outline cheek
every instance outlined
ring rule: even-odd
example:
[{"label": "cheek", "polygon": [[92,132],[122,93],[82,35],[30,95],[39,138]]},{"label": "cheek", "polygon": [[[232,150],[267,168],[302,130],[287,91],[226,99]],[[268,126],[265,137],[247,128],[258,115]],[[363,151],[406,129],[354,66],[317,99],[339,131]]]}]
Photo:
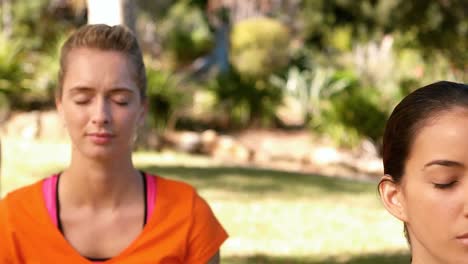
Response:
[{"label": "cheek", "polygon": [[427,186],[421,186],[418,192],[414,192],[408,196],[407,205],[408,218],[410,222],[417,222],[418,225],[434,226],[438,226],[442,225],[448,227],[455,223],[457,218],[463,210],[464,205],[463,200],[463,193],[456,190],[439,190],[435,189],[429,184],[424,184]]},{"label": "cheek", "polygon": [[64,124],[70,135],[76,134],[81,132],[85,127],[89,119],[89,114],[88,114],[86,109],[78,109],[72,105],[68,105],[68,106],[62,108],[62,112]]},{"label": "cheek", "polygon": [[81,123],[84,121],[82,121],[84,118],[84,112],[82,111],[77,111],[69,107],[65,109],[64,109],[63,113],[65,124],[66,122],[67,127],[75,127]]},{"label": "cheek", "polygon": [[119,123],[120,123],[120,127],[121,126],[128,129],[129,130],[135,129],[138,124],[139,120],[139,111],[137,110],[133,110],[133,109],[129,111],[128,110],[116,109],[115,112],[114,118],[115,118],[114,124]]}]

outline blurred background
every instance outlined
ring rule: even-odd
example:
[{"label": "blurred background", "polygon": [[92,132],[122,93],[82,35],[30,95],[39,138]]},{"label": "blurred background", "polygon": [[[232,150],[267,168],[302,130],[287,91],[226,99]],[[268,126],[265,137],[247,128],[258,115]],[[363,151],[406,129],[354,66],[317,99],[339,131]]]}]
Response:
[{"label": "blurred background", "polygon": [[199,0],[34,0],[0,0],[0,73],[1,197],[10,191],[38,180],[66,167],[70,157],[68,138],[54,108],[53,96],[57,81],[59,48],[70,33],[80,26],[89,23],[125,24],[134,31],[144,52],[147,69],[150,110],[145,127],[140,130],[134,157],[136,165],[140,168],[163,176],[186,181],[196,186],[231,235],[222,248],[222,263],[408,263],[408,251],[400,223],[384,210],[378,199],[377,183],[382,171],[380,152],[382,135],[386,120],[393,107],[412,90],[439,80],[468,82],[468,3],[464,0]]}]

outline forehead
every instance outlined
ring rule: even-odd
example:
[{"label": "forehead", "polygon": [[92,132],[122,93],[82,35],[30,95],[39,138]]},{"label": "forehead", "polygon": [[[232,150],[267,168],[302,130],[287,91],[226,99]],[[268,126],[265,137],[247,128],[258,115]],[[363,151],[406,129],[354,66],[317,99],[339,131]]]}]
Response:
[{"label": "forehead", "polygon": [[66,73],[65,73],[63,86],[64,90],[72,88],[76,86],[81,86],[93,88],[98,87],[109,87],[118,86],[123,87],[136,88],[135,77],[135,70],[130,60],[126,54],[118,51],[106,51],[97,49],[83,48],[74,48],[67,54],[66,63]]},{"label": "forehead", "polygon": [[424,120],[421,123],[415,134],[416,138],[422,134],[438,133],[445,134],[444,132],[448,132],[450,133],[460,131],[466,129],[463,123],[468,122],[468,107],[454,106],[447,109],[441,110],[431,114]]},{"label": "forehead", "polygon": [[124,52],[113,50],[103,50],[96,48],[91,48],[82,47],[78,48],[71,48],[66,55],[66,63],[67,69],[77,64],[92,64],[98,62],[102,63],[107,62],[110,64],[121,64],[126,67],[132,67],[132,65],[128,55]]},{"label": "forehead", "polygon": [[415,134],[408,158],[408,165],[415,164],[409,161],[426,162],[433,159],[449,159],[464,160],[468,161],[468,109],[459,107],[435,114],[423,123]]}]

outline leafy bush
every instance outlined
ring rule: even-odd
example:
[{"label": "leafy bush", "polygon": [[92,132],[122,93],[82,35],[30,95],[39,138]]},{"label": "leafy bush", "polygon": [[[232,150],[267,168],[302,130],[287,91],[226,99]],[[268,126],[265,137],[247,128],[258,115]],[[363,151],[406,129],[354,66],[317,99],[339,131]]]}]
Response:
[{"label": "leafy bush", "polygon": [[190,5],[189,1],[179,1],[171,7],[166,18],[161,24],[160,33],[163,38],[163,42],[164,46],[170,53],[178,63],[184,63],[196,58],[210,51],[214,44],[213,36],[211,32],[207,21],[202,11],[196,6]]},{"label": "leafy bush", "polygon": [[[24,80],[28,77],[21,63],[23,56],[23,48],[21,40],[11,40],[0,34],[0,93],[3,94],[3,108],[7,106],[15,106],[21,99],[26,90],[24,86]],[[10,101],[8,104],[5,102]],[[6,97],[9,100],[5,100]]]},{"label": "leafy bush", "polygon": [[53,92],[57,83],[57,74],[59,67],[59,48],[63,40],[60,40],[55,43],[49,44],[51,49],[43,52],[35,52],[26,49],[24,43],[28,41],[22,38],[11,40],[0,37],[0,91],[8,98],[9,104],[12,108],[20,110],[35,110],[45,108],[49,108],[53,106]]},{"label": "leafy bush", "polygon": [[244,77],[238,72],[232,69],[230,71],[219,75],[208,85],[208,89],[214,92],[216,96],[217,106],[220,109],[219,114],[224,115],[227,119],[228,126],[233,127],[245,127],[251,125],[266,125],[270,124],[274,118],[275,109],[280,103],[282,99],[282,93],[281,89],[272,85],[267,80]]},{"label": "leafy bush", "polygon": [[[35,51],[43,51],[49,48],[51,43],[55,45],[55,42],[62,34],[75,26],[86,23],[84,17],[79,17],[76,15],[67,14],[66,10],[60,9],[60,3],[52,3],[57,1],[42,0],[30,1],[10,1],[11,9],[4,8],[0,8],[0,17],[11,16],[11,25],[2,24],[2,29],[4,32],[9,31],[11,39],[23,39],[28,40],[23,43],[25,49]],[[69,1],[74,3],[67,3],[67,5],[74,5],[81,1]]]},{"label": "leafy bush", "polygon": [[0,16],[11,18],[3,21],[0,39],[0,90],[6,97],[9,105],[12,109],[27,110],[49,108],[53,106],[53,89],[56,85],[56,78],[58,67],[58,61],[57,48],[62,36],[73,26],[73,18],[69,17],[65,19],[59,16],[53,8],[54,4],[47,0],[29,1],[9,1],[10,8],[0,8]]},{"label": "leafy bush", "polygon": [[275,110],[282,100],[282,89],[271,84],[268,77],[282,69],[287,65],[289,57],[288,47],[289,37],[287,28],[277,21],[269,18],[258,18],[242,21],[235,25],[231,35],[231,42],[230,59],[233,67],[227,72],[221,73],[209,83],[208,89],[216,95],[217,107],[222,110],[218,113],[226,120],[227,126],[233,128],[245,127],[250,125],[259,126],[271,125],[275,116]]},{"label": "leafy bush", "polygon": [[23,97],[23,104],[33,108],[46,108],[54,105],[54,92],[57,86],[59,66],[60,49],[66,39],[65,35],[57,36],[57,40],[49,42],[49,48],[43,52],[35,54],[29,58],[29,63],[33,64],[31,67],[31,78],[25,82],[25,84],[28,90]]},{"label": "leafy bush", "polygon": [[314,68],[301,70],[294,66],[289,69],[288,73],[284,79],[277,76],[271,79],[272,83],[279,87],[283,88],[286,95],[294,99],[301,106],[303,115],[309,117],[309,122],[314,130],[320,132],[329,137],[339,145],[346,146],[354,146],[358,144],[363,137],[378,142],[382,135],[389,107],[387,103],[384,102],[378,89],[364,86],[352,72],[344,71],[338,71],[331,68],[327,68],[316,66]]},{"label": "leafy bush", "polygon": [[289,47],[289,33],[286,27],[276,20],[269,18],[256,18],[239,22],[235,25],[231,34],[231,47],[230,56],[231,62],[239,74],[256,78],[265,78],[271,74],[283,68],[288,64],[289,56],[288,45]]},{"label": "leafy bush", "polygon": [[187,95],[177,89],[178,82],[175,75],[167,71],[151,67],[147,67],[147,97],[149,105],[148,121],[150,126],[160,131],[165,129],[168,125],[172,126],[175,121],[176,115],[175,117],[176,110],[182,106],[187,99]]},{"label": "leafy bush", "polygon": [[349,146],[356,146],[362,138],[368,138],[377,145],[383,133],[388,114],[389,107],[383,103],[380,91],[374,87],[363,86],[353,74],[349,72],[337,72],[331,81],[332,83],[343,79],[347,84],[344,88],[332,94],[325,100],[321,100],[320,107],[320,116],[316,116],[312,121],[312,125],[322,132],[330,136],[336,142],[340,145]]},{"label": "leafy bush", "polygon": [[301,115],[309,117],[320,115],[320,104],[322,100],[328,100],[331,95],[345,89],[349,84],[349,80],[343,79],[335,80],[333,78],[336,73],[333,68],[316,67],[311,69],[307,68],[300,70],[297,66],[292,66],[287,72],[286,76],[283,78],[276,75],[271,76],[270,81],[272,84],[284,90],[284,95],[289,97],[296,101],[301,108]]}]

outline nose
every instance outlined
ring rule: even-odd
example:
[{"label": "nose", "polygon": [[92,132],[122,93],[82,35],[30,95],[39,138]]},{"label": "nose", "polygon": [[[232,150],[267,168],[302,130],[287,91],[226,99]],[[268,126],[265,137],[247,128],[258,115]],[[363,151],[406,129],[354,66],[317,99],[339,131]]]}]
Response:
[{"label": "nose", "polygon": [[96,102],[95,106],[93,110],[92,118],[91,120],[93,124],[100,125],[105,125],[110,123],[110,119],[111,113],[109,105],[104,98],[100,97]]}]

